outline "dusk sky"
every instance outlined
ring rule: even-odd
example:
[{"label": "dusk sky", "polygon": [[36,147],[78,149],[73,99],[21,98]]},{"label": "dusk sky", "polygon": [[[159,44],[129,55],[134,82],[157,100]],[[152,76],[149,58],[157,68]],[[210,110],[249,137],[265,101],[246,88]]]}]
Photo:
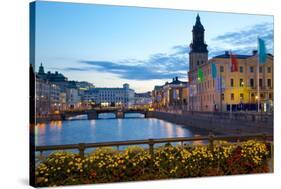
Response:
[{"label": "dusk sky", "polygon": [[250,54],[257,46],[257,36],[265,40],[269,53],[273,53],[273,17],[269,16],[223,13],[147,8],[128,7],[88,4],[45,2],[37,1],[36,14],[36,72],[42,61],[45,71],[57,71],[62,73],[70,80],[87,81],[92,83],[97,87],[121,87],[123,83],[129,83],[131,88],[139,92],[151,91],[155,85],[162,85],[167,81],[171,81],[173,77],[178,76],[182,81],[187,81],[189,44],[192,38],[192,28],[195,23],[197,13],[199,13],[202,23],[205,29],[205,40],[208,45],[209,58],[221,54],[226,50],[231,50],[235,53]]}]

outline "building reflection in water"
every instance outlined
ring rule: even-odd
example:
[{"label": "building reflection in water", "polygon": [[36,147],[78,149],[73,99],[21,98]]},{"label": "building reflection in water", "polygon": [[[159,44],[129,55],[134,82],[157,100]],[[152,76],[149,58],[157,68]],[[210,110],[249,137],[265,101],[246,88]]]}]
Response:
[{"label": "building reflection in water", "polygon": [[46,132],[46,123],[38,123],[37,125],[36,123],[35,131],[35,135],[39,135],[37,134],[44,135]]},{"label": "building reflection in water", "polygon": [[37,123],[35,127],[35,144],[38,144],[39,136],[39,135],[44,136],[46,132],[46,123]]},{"label": "building reflection in water", "polygon": [[[193,141],[193,144],[198,145],[203,145],[204,143],[204,141],[200,140],[196,140],[198,141]],[[194,137],[200,137],[202,135],[195,134]]]},{"label": "building reflection in water", "polygon": [[90,125],[91,127],[95,127],[96,125],[96,120],[90,120]]},{"label": "building reflection in water", "polygon": [[117,119],[117,130],[118,136],[121,136],[122,135],[122,131],[123,119]]},{"label": "building reflection in water", "polygon": [[162,121],[163,126],[167,129],[166,130],[167,137],[173,137],[174,135],[173,128],[171,123]]},{"label": "building reflection in water", "polygon": [[[145,139],[149,139],[179,137],[187,137],[198,136],[200,135],[193,135],[199,132],[194,131],[190,128],[153,118],[148,118],[146,119],[142,118],[112,119],[108,119],[86,120],[58,121],[54,121],[47,123],[37,124],[35,128],[35,136],[36,144],[41,145],[52,145],[76,143],[85,142],[95,142],[116,141]],[[195,141],[194,144],[205,144],[205,141]]]},{"label": "building reflection in water", "polygon": [[62,127],[62,121],[51,121],[50,124],[50,130],[53,130],[60,131]]}]

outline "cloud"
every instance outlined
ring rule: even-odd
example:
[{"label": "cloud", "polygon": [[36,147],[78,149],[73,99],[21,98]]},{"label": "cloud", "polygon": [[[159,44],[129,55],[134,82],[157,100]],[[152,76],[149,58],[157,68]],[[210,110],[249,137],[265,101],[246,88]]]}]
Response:
[{"label": "cloud", "polygon": [[[62,69],[66,71],[79,71],[81,72],[94,70],[100,72],[116,74],[121,79],[145,81],[156,79],[170,79],[176,76],[180,78],[186,78],[189,63],[188,54],[190,50],[188,45],[177,45],[172,47],[170,53],[161,53],[153,54],[145,60],[129,59],[124,59],[116,61],[83,60],[78,61],[80,67],[69,67]],[[232,52],[239,54],[251,54],[257,47],[257,35],[266,41],[269,52],[273,50],[273,23],[263,23],[246,27],[240,31],[230,32],[217,36],[208,42],[209,58],[223,54],[231,47]]]},{"label": "cloud", "polygon": [[[160,53],[158,54],[154,54],[149,57],[149,59],[140,61],[141,60],[123,60],[115,62],[109,61],[85,60],[78,61],[80,63],[85,65],[92,66],[89,70],[97,70],[95,71],[117,74],[120,78],[132,80],[140,80],[163,79],[170,79],[173,77],[178,76],[179,78],[188,77],[182,71],[183,69],[187,71],[188,67],[187,57],[186,54],[179,53],[169,54]],[[81,69],[76,71],[82,71]],[[66,68],[69,69],[71,68]]]},{"label": "cloud", "polygon": [[117,61],[110,61],[88,60],[82,60],[78,61],[80,67],[66,67],[59,70],[67,71],[82,72],[91,71],[95,71],[107,73],[111,73],[116,75],[123,79],[132,80],[144,80],[142,81],[157,79],[170,79],[177,76],[180,78],[187,78],[188,62],[188,48],[180,45],[171,48],[172,53],[159,53],[151,55],[148,59],[141,60],[133,59],[125,59]]},{"label": "cloud", "polygon": [[239,31],[232,32],[228,32],[226,33],[213,38],[214,41],[218,41],[222,43],[232,45],[236,47],[237,48],[242,48],[256,47],[257,45],[257,37],[259,37],[265,40],[267,44],[268,48],[268,50],[272,52],[273,48],[273,23],[269,23],[268,22],[259,24],[249,26]]}]

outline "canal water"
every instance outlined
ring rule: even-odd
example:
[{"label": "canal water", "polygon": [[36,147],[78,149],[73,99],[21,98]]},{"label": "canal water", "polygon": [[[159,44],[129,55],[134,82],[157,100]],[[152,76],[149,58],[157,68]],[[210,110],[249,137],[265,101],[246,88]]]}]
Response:
[{"label": "canal water", "polygon": [[207,131],[195,130],[191,128],[171,123],[166,121],[153,118],[144,118],[142,114],[129,114],[123,119],[115,119],[114,114],[101,114],[97,120],[88,120],[86,115],[71,118],[70,120],[62,121],[53,121],[49,123],[45,123],[37,124],[35,128],[35,142],[36,146],[55,145],[66,144],[89,143],[101,142],[134,140],[143,139],[168,138],[173,137],[191,137],[201,135],[208,135]]}]

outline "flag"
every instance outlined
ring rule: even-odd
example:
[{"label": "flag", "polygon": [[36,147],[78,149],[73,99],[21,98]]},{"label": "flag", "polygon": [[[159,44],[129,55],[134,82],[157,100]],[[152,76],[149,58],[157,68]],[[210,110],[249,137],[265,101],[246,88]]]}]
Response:
[{"label": "flag", "polygon": [[225,80],[222,76],[221,81],[221,86],[222,90],[225,90]]},{"label": "flag", "polygon": [[258,39],[258,49],[259,63],[261,64],[265,64],[266,62],[267,55],[266,50],[265,41],[259,38]]},{"label": "flag", "polygon": [[236,58],[235,55],[234,56],[231,52],[230,54],[231,62],[231,72],[237,72],[238,70],[238,63]]},{"label": "flag", "polygon": [[201,82],[204,80],[204,76],[203,72],[201,68],[198,68],[198,81]]},{"label": "flag", "polygon": [[218,92],[226,90],[225,89],[225,81],[223,77],[217,77],[215,81],[216,81],[216,89]]},{"label": "flag", "polygon": [[216,66],[214,63],[211,63],[212,73],[212,78],[215,79],[217,75],[217,71]]}]

